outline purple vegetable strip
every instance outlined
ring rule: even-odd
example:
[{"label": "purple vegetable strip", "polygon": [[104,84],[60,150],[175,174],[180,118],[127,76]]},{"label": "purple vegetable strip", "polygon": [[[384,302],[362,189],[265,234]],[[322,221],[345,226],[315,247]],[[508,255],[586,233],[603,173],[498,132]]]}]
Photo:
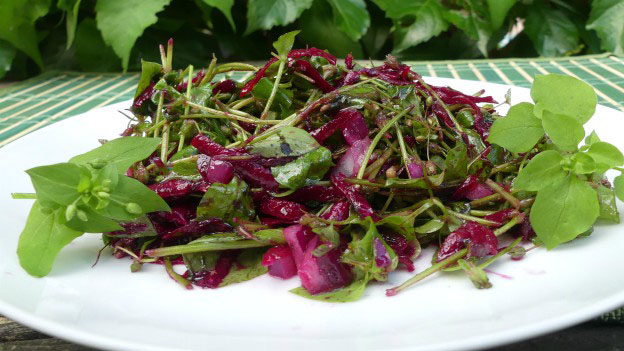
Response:
[{"label": "purple vegetable strip", "polygon": [[210,289],[218,288],[221,283],[225,277],[229,274],[231,268],[234,260],[230,252],[223,252],[220,256],[215,265],[214,269],[208,271],[204,271],[196,273],[192,281],[193,284],[203,288],[212,288]]},{"label": "purple vegetable strip", "polygon": [[340,190],[347,199],[360,215],[363,218],[370,217],[376,222],[381,219],[374,211],[371,206],[366,199],[355,187],[348,184],[345,180],[345,176],[341,174],[337,175],[331,175],[331,181],[338,190]]},{"label": "purple vegetable strip", "polygon": [[245,150],[238,148],[234,148],[228,149],[217,143],[213,141],[205,135],[199,134],[192,139],[191,144],[194,147],[199,150],[199,152],[212,157],[215,156],[234,156],[249,155]]},{"label": "purple vegetable strip", "polygon": [[266,197],[261,203],[259,207],[259,211],[265,214],[278,218],[291,221],[298,221],[302,216],[306,214],[306,210],[305,207],[297,203],[291,201],[270,197]]},{"label": "purple vegetable strip", "polygon": [[314,83],[323,93],[327,93],[333,91],[334,89],[320,74],[308,61],[298,60],[294,62],[296,70],[302,73],[312,79]]},{"label": "purple vegetable strip", "polygon": [[495,255],[498,251],[498,239],[489,228],[474,222],[468,222],[447,236],[438,252],[437,257],[438,262],[455,254],[467,245],[470,249],[467,257],[472,257],[481,258],[488,255]]},{"label": "purple vegetable strip", "polygon": [[350,206],[349,202],[345,201],[341,201],[336,203],[331,206],[329,210],[320,216],[322,218],[327,220],[336,221],[342,221],[346,220],[349,216]]},{"label": "purple vegetable strip", "polygon": [[197,163],[197,167],[199,172],[204,180],[209,183],[217,183],[228,184],[232,179],[234,175],[234,168],[231,163],[224,161],[212,158],[206,155],[201,154],[198,158]]},{"label": "purple vegetable strip", "polygon": [[316,236],[309,227],[300,224],[296,224],[288,227],[283,230],[284,236],[287,243],[290,248],[296,265],[299,267],[303,259],[304,254],[307,246],[310,241]]},{"label": "purple vegetable strip", "polygon": [[366,139],[359,140],[354,143],[341,158],[333,169],[332,171],[332,175],[336,175],[340,174],[344,175],[348,177],[354,177],[358,172],[365,157],[367,151],[372,141],[368,138],[364,138]]},{"label": "purple vegetable strip", "polygon": [[236,82],[231,79],[227,79],[216,83],[212,90],[213,95],[214,94],[223,93],[229,93],[233,91],[236,87]]},{"label": "purple vegetable strip", "polygon": [[269,191],[276,192],[279,190],[279,184],[275,179],[269,168],[263,167],[257,163],[249,161],[242,162],[237,162],[233,163],[235,171],[241,178],[254,187],[260,187]]},{"label": "purple vegetable strip", "polygon": [[310,185],[311,186],[306,186],[299,189],[289,196],[285,197],[286,200],[302,203],[313,201],[322,202],[332,202],[344,199],[344,197],[342,194],[336,187],[332,186]]},{"label": "purple vegetable strip", "polygon": [[180,179],[173,179],[159,183],[147,186],[161,197],[164,198],[177,197],[184,196],[190,194],[193,190],[193,182],[188,180]]},{"label": "purple vegetable strip", "polygon": [[234,229],[220,218],[212,218],[207,220],[192,220],[187,224],[174,230],[173,231],[162,236],[163,240],[167,240],[180,237],[193,236],[224,232],[230,232]]}]

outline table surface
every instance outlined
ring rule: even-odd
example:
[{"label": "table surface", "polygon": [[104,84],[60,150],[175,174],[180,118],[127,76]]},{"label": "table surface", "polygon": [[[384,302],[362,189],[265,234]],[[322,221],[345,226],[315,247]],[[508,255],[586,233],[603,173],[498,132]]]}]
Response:
[{"label": "table surface", "polygon": [[[548,351],[552,350],[599,351],[624,351],[624,326],[616,324],[600,322],[588,322],[565,330],[520,342],[488,350],[489,351]],[[86,351],[95,349],[70,343],[32,330],[0,316],[0,351],[18,351],[22,350],[43,351]]]},{"label": "table surface", "polygon": [[[0,82],[0,147],[20,137],[45,126],[91,109],[132,98],[138,77],[136,73],[114,74],[64,72],[51,72],[26,81],[8,85]],[[595,87],[600,103],[624,112],[624,58],[605,54],[604,55],[561,58],[486,60],[463,61],[409,62],[415,71],[427,76],[484,81],[524,87],[530,87],[536,74],[556,73],[577,76]],[[595,350],[624,351],[624,308],[605,315],[598,319],[561,331],[495,349],[499,351],[568,349],[573,350]],[[68,351],[93,349],[60,340],[32,330],[0,316],[0,351],[11,350],[53,350]],[[244,79],[249,76],[251,71],[232,78]]]}]

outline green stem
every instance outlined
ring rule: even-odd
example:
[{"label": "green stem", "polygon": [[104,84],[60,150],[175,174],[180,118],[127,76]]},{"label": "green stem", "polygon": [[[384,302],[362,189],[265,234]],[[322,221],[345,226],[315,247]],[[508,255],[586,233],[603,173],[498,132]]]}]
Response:
[{"label": "green stem", "polygon": [[167,162],[169,138],[170,130],[170,124],[166,123],[164,127],[163,132],[161,146],[161,159],[163,162]]},{"label": "green stem", "polygon": [[478,266],[480,269],[484,269],[496,260],[504,255],[510,251],[522,241],[522,237],[520,237],[515,240],[508,246],[504,249],[500,251],[495,255],[489,258],[483,262]]},{"label": "green stem", "polygon": [[36,199],[36,194],[34,193],[11,193],[12,200],[13,199]]},{"label": "green stem", "polygon": [[213,110],[217,113],[211,112],[208,114],[192,114],[180,116],[181,119],[199,119],[206,118],[227,119],[241,121],[246,122],[252,124],[276,124],[282,121],[278,120],[261,120],[254,118],[252,119],[232,114],[227,114],[217,110]]},{"label": "green stem", "polygon": [[286,60],[281,60],[278,69],[273,86],[271,92],[264,109],[260,117],[260,119],[264,120],[266,119],[271,106],[275,98],[284,69],[286,62]]},{"label": "green stem", "polygon": [[364,174],[369,160],[377,144],[385,133],[396,123],[404,116],[411,111],[413,107],[405,110],[398,114],[392,119],[383,126],[379,131],[372,141],[362,162],[356,178],[362,179]]},{"label": "green stem", "polygon": [[166,66],[165,68],[166,72],[170,72],[172,69],[173,48],[173,39],[169,39],[167,47],[167,57]]},{"label": "green stem", "polygon": [[449,208],[448,213],[458,218],[463,219],[468,221],[472,221],[486,226],[496,227],[496,226],[500,225],[500,223],[484,219],[485,218],[476,217],[459,213],[451,210]]},{"label": "green stem", "polygon": [[[395,124],[395,130],[396,128],[398,140],[401,152],[403,164],[407,169],[408,165],[408,156],[403,137],[402,133],[399,126]],[[411,175],[408,169],[408,177],[411,178],[413,177]]]},{"label": "green stem", "polygon": [[169,257],[165,257],[164,260],[166,270],[169,276],[174,280],[185,288],[188,289],[192,289],[192,284],[186,279],[175,272]]},{"label": "green stem", "polygon": [[423,85],[428,92],[436,99],[443,108],[451,120],[452,120],[456,127],[458,132],[462,133],[463,132],[463,128],[462,127],[455,118],[451,111],[449,111],[448,107],[437,94],[428,84],[424,82],[420,76],[418,76],[417,79],[421,85]]},{"label": "green stem", "polygon": [[514,226],[524,220],[524,214],[521,214],[514,217],[504,225],[497,229],[493,232],[495,236],[499,236],[503,234],[513,227]]},{"label": "green stem", "polygon": [[[194,67],[191,65],[189,65],[189,75],[187,85],[186,99],[187,101],[190,100],[191,89],[192,87],[193,73]],[[189,114],[190,105],[186,105],[184,114],[187,115]]]},{"label": "green stem", "polygon": [[[157,108],[157,112],[156,117],[155,124],[158,125],[160,124],[162,116],[162,110],[164,102],[164,93],[162,92],[160,93],[159,102]],[[160,133],[159,127],[156,127],[154,131],[154,137],[158,137]]]},{"label": "green stem", "polygon": [[386,289],[386,296],[392,296],[424,279],[434,273],[457,261],[458,259],[462,258],[467,255],[468,249],[464,248],[451,256],[441,261],[430,266],[430,267],[411,278],[400,285],[391,289]]},{"label": "green stem", "polygon": [[491,179],[487,179],[486,181],[486,185],[487,185],[494,191],[499,194],[515,208],[519,208],[520,206],[520,200],[519,200]]},{"label": "green stem", "polygon": [[218,251],[236,249],[255,248],[259,247],[272,246],[271,242],[251,240],[237,240],[239,241],[221,242],[205,242],[174,246],[164,247],[145,251],[149,257],[159,257],[190,253],[209,251]]}]

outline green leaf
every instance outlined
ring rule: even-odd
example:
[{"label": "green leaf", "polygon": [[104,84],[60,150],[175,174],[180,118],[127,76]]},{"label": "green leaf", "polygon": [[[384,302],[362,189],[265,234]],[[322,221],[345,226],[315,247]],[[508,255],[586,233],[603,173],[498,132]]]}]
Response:
[{"label": "green leaf", "polygon": [[525,24],[525,32],[532,42],[537,52],[542,56],[565,56],[575,53],[581,49],[579,41],[580,37],[578,28],[572,19],[563,11],[553,9],[547,6],[538,3],[528,7],[528,14]]},{"label": "green leaf", "polygon": [[294,157],[301,156],[312,151],[321,145],[307,132],[301,128],[291,127],[284,127],[275,134],[267,138],[249,146],[251,153],[260,155],[266,157],[286,157],[290,156]]},{"label": "green leaf", "polygon": [[[274,98],[274,103],[271,109],[272,110],[277,112],[281,111],[281,115],[284,116],[291,114],[291,108],[293,96],[293,92],[290,90],[278,88],[276,94]],[[256,98],[265,100],[269,99],[274,83],[264,76],[252,89],[252,93]]]},{"label": "green leaf", "polygon": [[597,169],[597,165],[593,158],[585,153],[579,152],[574,154],[572,158],[574,163],[574,172],[578,174],[589,174],[595,172]]},{"label": "green leaf", "polygon": [[212,7],[219,9],[224,15],[232,27],[233,30],[236,31],[236,26],[231,13],[231,10],[234,4],[234,0],[201,0],[206,4]]},{"label": "green leaf", "polygon": [[39,203],[45,207],[48,207],[50,203],[54,203],[67,206],[71,204],[79,197],[81,192],[89,187],[91,180],[91,174],[87,168],[83,166],[70,163],[61,163],[52,165],[36,167],[25,171],[30,177],[36,192]]},{"label": "green leaf", "polygon": [[118,234],[110,235],[110,237],[119,238],[134,238],[153,237],[158,235],[158,234],[152,222],[145,214],[135,219],[128,221],[124,221],[120,222],[120,225],[127,225],[131,224],[133,228],[132,234]]},{"label": "green leaf", "polygon": [[620,223],[620,218],[619,213],[617,207],[615,193],[613,189],[600,184],[595,189],[598,196],[598,201],[600,210],[598,218],[610,221],[616,223]]},{"label": "green leaf", "polygon": [[553,113],[547,110],[542,113],[542,120],[544,129],[549,138],[561,149],[565,151],[576,151],[579,143],[584,139],[585,132],[581,123],[576,120],[575,118],[564,115]]},{"label": "green leaf", "polygon": [[101,31],[104,41],[111,46],[117,55],[122,61],[122,66],[125,72],[127,70],[131,50],[137,40],[147,27],[157,22],[156,14],[164,9],[165,6],[169,4],[171,0],[153,0],[149,1],[135,0],[127,0],[123,1],[111,0],[98,0],[95,7],[97,27]]},{"label": "green leaf", "polygon": [[573,117],[583,124],[585,123],[593,116],[597,102],[597,97],[593,88],[588,84],[576,78],[569,76],[553,74],[536,76],[531,89],[531,96],[535,103],[534,113],[541,119],[544,110],[548,110],[556,114],[561,114]]},{"label": "green leaf", "polygon": [[247,249],[237,256],[236,262],[232,266],[228,274],[218,286],[221,287],[240,282],[247,281],[264,274],[269,270],[261,265],[262,255],[266,252],[266,248],[254,248],[252,249]]},{"label": "green leaf", "polygon": [[300,33],[298,29],[297,31],[292,31],[284,34],[279,37],[278,40],[273,43],[273,47],[276,49],[278,54],[282,60],[286,60],[289,53],[293,46],[296,35]]},{"label": "green leaf", "polygon": [[61,249],[83,233],[72,229],[60,223],[57,219],[64,215],[60,209],[55,211],[46,213],[42,212],[39,202],[35,201],[32,207],[27,220],[26,225],[20,236],[18,243],[17,254],[19,258],[20,264],[25,271],[34,276],[38,277],[42,277],[48,274],[51,270],[54,261]]},{"label": "green leaf", "polygon": [[249,34],[259,29],[268,30],[276,26],[284,26],[296,20],[301,14],[305,10],[311,7],[313,0],[249,0],[247,6],[247,26],[245,35]]},{"label": "green leaf", "polygon": [[[136,179],[125,176],[120,176],[117,185],[110,195],[110,204],[106,207],[100,210],[95,210],[100,214],[109,218],[120,220],[131,220],[143,214],[158,211],[170,211],[169,207],[165,201],[153,191]],[[131,213],[125,207],[130,203],[136,203],[140,208],[142,213]]]},{"label": "green leaf", "polygon": [[333,19],[336,26],[350,38],[355,41],[359,40],[364,34],[370,25],[370,17],[363,0],[327,0],[331,6],[333,11]]},{"label": "green leaf", "polygon": [[493,32],[492,26],[489,20],[488,9],[482,1],[478,0],[464,0],[465,8],[461,10],[448,10],[444,12],[445,18],[461,30],[469,37],[477,42],[477,46],[482,54],[487,57],[488,55],[487,45]]},{"label": "green leaf", "polygon": [[592,226],[599,214],[599,205],[596,192],[587,182],[583,181],[572,175],[559,182],[543,188],[539,191],[530,213],[530,221],[539,239],[543,241],[549,250],[565,242],[572,240]]},{"label": "green leaf", "polygon": [[79,23],[77,30],[73,47],[75,51],[76,60],[81,70],[85,71],[102,72],[116,72],[121,70],[121,61],[110,46],[105,43],[100,32],[97,28],[94,18],[86,18]]},{"label": "green leaf", "polygon": [[82,154],[73,157],[68,161],[72,163],[85,164],[95,161],[102,161],[114,163],[121,174],[125,174],[128,168],[137,162],[145,159],[151,155],[161,143],[161,138],[129,137],[122,137],[108,142],[97,148]]},{"label": "green leaf", "polygon": [[510,9],[513,7],[517,0],[487,0],[491,23],[494,30],[499,29],[502,25]]},{"label": "green leaf", "polygon": [[[375,224],[369,216],[363,221],[358,223],[366,229],[366,234],[359,239],[356,235],[349,245],[348,250],[342,255],[342,261],[353,266],[354,273],[359,277],[369,276],[379,281],[386,281],[388,273],[396,269],[398,262],[398,258],[393,250],[384,240],[379,233]],[[375,240],[381,240],[392,261],[390,267],[378,267],[375,258]]]},{"label": "green leaf", "polygon": [[395,20],[395,29],[394,52],[400,52],[408,48],[427,41],[448,29],[449,23],[444,16],[446,10],[438,0],[421,0],[413,1],[391,0],[375,0],[374,2],[384,11],[387,17]]},{"label": "green leaf", "polygon": [[162,67],[160,64],[143,60],[141,60],[142,70],[140,78],[134,96],[136,98],[149,86],[152,80],[158,79],[158,75],[160,75],[162,71]]},{"label": "green leaf", "polygon": [[454,148],[449,151],[445,160],[445,180],[462,179],[462,180],[466,178],[468,171],[468,161],[467,150],[466,145],[460,141],[456,143]]},{"label": "green leaf", "polygon": [[606,142],[596,142],[592,144],[586,154],[590,156],[596,161],[596,163],[607,166],[610,168],[622,166],[624,163],[624,155],[614,146]]},{"label": "green leaf", "polygon": [[346,287],[340,288],[330,292],[313,295],[308,292],[305,288],[301,287],[295,288],[289,291],[292,293],[302,297],[314,300],[327,302],[338,303],[351,302],[359,300],[362,296],[364,292],[369,279],[368,277],[356,280]]},{"label": "green leaf", "polygon": [[585,139],[585,145],[591,146],[592,144],[600,141],[600,139],[594,129]]},{"label": "green leaf", "polygon": [[430,220],[424,224],[419,226],[414,229],[416,233],[423,234],[428,234],[436,232],[440,230],[446,223],[444,220],[437,218]]},{"label": "green leaf", "polygon": [[390,178],[386,180],[385,187],[391,188],[406,189],[430,189],[430,184],[434,187],[441,185],[444,179],[444,172],[439,174],[428,176],[428,181],[424,178],[405,179],[399,178]]},{"label": "green leaf", "polygon": [[589,30],[595,30],[600,40],[601,48],[620,56],[624,56],[624,3],[620,0],[594,0],[590,3],[592,7],[586,28]]},{"label": "green leaf", "polygon": [[194,274],[199,272],[212,270],[215,266],[218,259],[222,252],[216,251],[206,251],[208,252],[187,253],[182,255],[186,266],[190,272]]},{"label": "green leaf", "polygon": [[506,117],[497,119],[492,126],[487,141],[499,145],[512,152],[520,153],[530,151],[544,134],[544,129],[542,126],[542,121],[535,117],[533,113],[534,106],[530,103],[524,102],[515,105],[511,107]]},{"label": "green leaf", "polygon": [[181,176],[195,176],[199,175],[199,172],[197,166],[197,161],[195,160],[183,160],[185,161],[180,161],[175,163],[172,168],[172,171],[177,174]]},{"label": "green leaf", "polygon": [[405,236],[409,241],[415,239],[414,219],[410,212],[409,214],[399,214],[389,215],[384,217],[376,223],[376,226],[381,227],[386,227],[390,229],[394,232],[401,235]]},{"label": "green leaf", "polygon": [[2,79],[6,73],[10,70],[13,62],[13,60],[16,54],[16,49],[10,44],[4,40],[0,40],[0,79]]},{"label": "green leaf", "polygon": [[297,189],[305,185],[312,184],[322,179],[325,174],[333,164],[331,151],[323,147],[320,147],[298,158],[293,161],[282,166],[271,167],[272,173],[278,183],[283,186],[290,189]]},{"label": "green leaf", "polygon": [[79,206],[77,210],[83,211],[89,220],[84,221],[75,216],[70,220],[65,223],[65,222],[61,220],[67,227],[81,232],[94,233],[101,233],[119,230],[123,230],[124,228],[120,226],[117,222],[99,214],[92,209],[85,206]]},{"label": "green leaf", "polygon": [[245,220],[253,219],[254,215],[254,207],[249,188],[245,182],[234,177],[229,184],[213,183],[207,190],[203,196],[196,210],[198,220],[213,218],[220,218],[230,224],[234,224],[233,219],[234,217]]},{"label": "green leaf", "polygon": [[623,176],[622,174],[614,178],[614,187],[615,193],[617,197],[620,201],[624,201],[624,174]]},{"label": "green leaf", "polygon": [[548,150],[540,153],[533,158],[519,173],[517,177],[514,181],[513,187],[518,190],[533,191],[537,191],[555,184],[559,184],[565,179],[567,174],[563,169],[561,165],[563,158],[558,151],[552,150]]},{"label": "green leaf", "polygon": [[66,19],[66,24],[67,40],[66,49],[70,48],[74,39],[77,25],[78,13],[81,1],[82,0],[58,0],[57,7],[65,11]]},{"label": "green leaf", "polygon": [[12,44],[16,48],[23,52],[33,59],[40,68],[43,68],[42,58],[38,46],[39,39],[35,27],[35,21],[46,14],[50,6],[50,0],[11,0],[9,1],[3,1],[0,11],[0,39],[4,40]]}]

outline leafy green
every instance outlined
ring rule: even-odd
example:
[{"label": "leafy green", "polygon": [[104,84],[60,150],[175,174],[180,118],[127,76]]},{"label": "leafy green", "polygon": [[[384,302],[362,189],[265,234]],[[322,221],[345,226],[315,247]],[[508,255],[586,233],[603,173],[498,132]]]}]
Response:
[{"label": "leafy green", "polygon": [[561,149],[565,151],[573,151],[577,150],[578,144],[583,140],[585,133],[582,124],[573,118],[565,115],[558,114],[545,110],[542,115],[543,126],[546,133],[553,142]]},{"label": "leafy green", "polygon": [[542,56],[561,56],[571,54],[579,50],[579,31],[573,20],[563,11],[559,10],[555,10],[543,4],[537,4],[529,8],[529,12],[525,24],[525,31],[532,42],[538,53]]},{"label": "leafy green", "polygon": [[296,35],[300,33],[300,31],[291,31],[280,36],[277,41],[274,42],[273,45],[281,59],[284,60],[286,59],[289,52],[292,49]]},{"label": "leafy green", "polygon": [[620,201],[624,201],[624,175],[621,174],[615,178],[614,181],[614,187],[615,193],[617,197]]},{"label": "leafy green", "polygon": [[554,183],[541,189],[538,193],[530,213],[530,221],[539,239],[543,241],[547,248],[551,249],[562,243],[572,240],[592,226],[599,214],[600,209],[596,193],[587,182],[579,180],[576,176],[572,175],[565,178],[558,183]]},{"label": "leafy green", "polygon": [[221,253],[217,251],[209,251],[205,252],[187,253],[182,255],[186,266],[188,270],[192,273],[197,273],[203,271],[208,271],[212,270],[215,266],[218,259]]},{"label": "leafy green", "polygon": [[567,174],[563,169],[561,165],[563,158],[556,150],[548,150],[540,153],[533,158],[519,173],[517,177],[514,181],[513,187],[518,190],[533,191],[537,191],[555,184],[559,184],[565,179]]},{"label": "leafy green", "polygon": [[30,274],[37,277],[42,277],[48,274],[51,270],[54,261],[61,249],[83,233],[72,229],[60,223],[57,219],[63,215],[60,209],[53,211],[44,213],[38,201],[35,201],[31,209],[27,220],[26,225],[19,238],[17,252],[21,266]]},{"label": "leafy green", "polygon": [[534,116],[533,111],[534,107],[532,103],[522,102],[511,107],[506,117],[497,119],[492,126],[490,131],[490,135],[487,140],[492,143],[499,145],[513,152],[526,152],[532,149],[535,145],[544,135],[544,129],[542,126],[542,121]]},{"label": "leafy green", "polygon": [[180,161],[175,163],[172,168],[172,171],[176,174],[180,175],[181,176],[194,176],[199,175],[199,172],[197,168],[197,162],[194,160],[183,160],[185,161]]},{"label": "leafy green", "polygon": [[466,178],[468,171],[468,158],[466,145],[462,142],[457,142],[454,148],[450,150],[446,157],[445,161],[445,180],[462,179],[462,180]]},{"label": "leafy green", "polygon": [[57,8],[64,10],[66,15],[66,20],[67,42],[66,47],[68,50],[71,46],[74,38],[77,25],[78,13],[81,1],[82,0],[59,0],[57,4]]},{"label": "leafy green", "polygon": [[595,172],[597,169],[597,165],[592,157],[585,153],[580,152],[575,154],[571,157],[574,163],[574,172],[578,174],[589,174]]},{"label": "leafy green", "polygon": [[624,155],[614,146],[608,143],[604,142],[594,142],[586,153],[594,159],[596,163],[607,166],[609,168],[621,166],[624,164]]},{"label": "leafy green", "polygon": [[597,102],[597,96],[592,87],[586,83],[573,77],[554,74],[547,75],[537,75],[531,89],[531,96],[535,103],[534,113],[541,119],[544,110],[548,110],[554,113],[573,117],[583,124],[589,120],[594,113]]},{"label": "leafy green", "polygon": [[445,12],[445,18],[450,22],[463,31],[467,36],[476,41],[478,49],[484,56],[488,57],[488,50],[487,46],[493,31],[492,26],[487,17],[488,10],[484,3],[480,0],[465,0],[466,8],[461,10],[449,10]]},{"label": "leafy green", "polygon": [[518,0],[487,0],[488,7],[491,21],[493,29],[497,29],[501,27],[509,11],[514,5]]},{"label": "leafy green", "polygon": [[302,287],[298,287],[290,290],[290,292],[305,298],[326,302],[339,303],[358,301],[362,296],[365,290],[366,285],[370,279],[367,276],[363,278],[355,280],[349,285],[345,287],[337,289],[333,291],[314,295],[310,294],[307,290]]},{"label": "leafy green", "polygon": [[598,201],[600,210],[598,219],[603,219],[611,221],[615,223],[620,223],[620,218],[619,213],[617,207],[615,193],[613,189],[601,184],[595,188],[598,197]]},{"label": "leafy green", "polygon": [[[74,216],[68,221],[64,223],[67,227],[81,232],[100,233],[114,231],[124,229],[117,222],[107,217],[101,215],[89,207],[85,206],[78,206],[76,211],[83,211],[87,217],[86,221],[80,218],[76,215]],[[61,218],[61,223],[65,218]]]},{"label": "leafy green", "polygon": [[228,274],[219,285],[220,287],[249,280],[267,273],[268,269],[261,265],[262,256],[266,252],[266,248],[253,248],[251,249],[247,249],[243,251],[237,256],[235,265],[233,264]]},{"label": "leafy green", "polygon": [[603,49],[612,53],[620,56],[624,55],[624,2],[617,0],[594,0],[590,3],[592,7],[586,28],[589,30],[595,30],[599,38],[601,39],[600,44]]},{"label": "leafy green", "polygon": [[256,154],[266,157],[276,157],[301,156],[312,151],[320,146],[316,140],[307,132],[301,128],[291,127],[284,127],[275,134],[265,139],[250,145],[250,152]]},{"label": "leafy green", "polygon": [[601,141],[596,132],[595,131],[591,131],[593,132],[585,138],[585,144],[589,146],[591,146],[593,143]]},{"label": "leafy green", "polygon": [[213,7],[217,8],[221,11],[228,21],[232,27],[232,29],[236,30],[236,26],[234,21],[232,17],[231,10],[234,4],[234,0],[201,0],[206,4]]},{"label": "leafy green", "polygon": [[49,207],[51,203],[62,205],[70,205],[79,197],[81,192],[88,189],[91,179],[91,174],[87,168],[83,166],[69,163],[61,163],[52,165],[36,167],[25,171],[30,177],[36,192],[39,203],[45,207]]},{"label": "leafy green", "polygon": [[93,18],[86,18],[79,23],[75,34],[75,38],[73,46],[77,63],[81,70],[93,72],[109,72],[121,70],[121,61],[110,46],[105,43],[100,32],[97,27],[96,22]]},{"label": "leafy green", "polygon": [[333,164],[331,152],[324,147],[320,147],[298,158],[293,161],[282,166],[271,167],[272,173],[278,183],[283,186],[290,189],[297,189],[305,185],[311,184],[321,180],[326,173]]},{"label": "leafy green", "polygon": [[148,87],[153,79],[162,72],[162,65],[152,62],[141,60],[142,69],[140,78],[134,96],[136,98]]},{"label": "leafy green", "polygon": [[213,183],[207,190],[203,196],[197,208],[197,219],[221,218],[226,222],[234,225],[233,218],[243,219],[244,220],[254,218],[254,207],[249,188],[245,182],[234,177],[229,184]]},{"label": "leafy green", "polygon": [[[96,211],[100,214],[116,220],[130,220],[135,218],[144,213],[160,211],[171,211],[166,202],[158,195],[136,179],[125,176],[121,176],[116,187],[110,195],[111,203],[106,207],[100,210]],[[140,209],[139,213],[133,213],[128,211],[128,204],[137,204]]]},{"label": "leafy green", "polygon": [[0,11],[0,39],[4,40],[12,44],[16,48],[23,52],[33,59],[41,69],[43,64],[40,52],[38,46],[38,38],[35,29],[35,21],[40,17],[46,14],[50,5],[50,0],[10,0],[8,1],[3,1]]},{"label": "leafy green", "polygon": [[15,48],[10,44],[4,40],[0,40],[0,79],[4,77],[6,73],[10,70],[14,59],[16,54]]},{"label": "leafy green", "polygon": [[[121,221],[120,224],[131,224],[135,228],[131,234],[119,234],[115,233],[113,236],[116,238],[134,238],[153,237],[158,235],[158,234],[153,224],[146,214],[129,221]],[[136,229],[140,227],[142,229]]]},{"label": "leafy green", "polygon": [[293,22],[305,10],[311,7],[313,0],[249,0],[247,6],[247,27],[244,35],[249,34],[259,29],[267,30],[272,28],[277,25],[283,26]]},{"label": "leafy green", "polygon": [[104,41],[111,46],[117,55],[121,60],[124,71],[128,69],[128,64],[131,50],[137,40],[147,27],[157,22],[156,14],[161,11],[169,4],[171,0],[154,0],[150,1],[134,0],[116,1],[118,0],[98,0],[95,7],[97,27],[101,31]]},{"label": "leafy green", "polygon": [[342,30],[350,38],[355,41],[359,40],[369,27],[370,23],[370,18],[364,0],[327,0],[333,9],[333,19],[336,26]]},{"label": "leafy green", "polygon": [[[279,107],[282,112],[282,117],[286,114],[290,113],[291,109],[292,101],[293,96],[292,91],[286,89],[278,88],[274,100],[275,106]],[[252,90],[252,94],[257,98],[262,99],[269,99],[274,84],[268,79],[264,77],[254,86]]]},{"label": "leafy green", "polygon": [[[365,220],[358,223],[367,230],[365,235],[360,238],[354,238],[349,245],[349,249],[342,255],[342,261],[353,266],[353,269],[357,277],[364,277],[368,276],[379,281],[386,281],[388,272],[395,270],[398,263],[398,258],[393,250],[384,240],[379,233],[375,224],[369,216]],[[378,267],[375,258],[376,251],[374,244],[375,240],[380,240],[383,244],[390,257],[391,261],[390,267]]]},{"label": "leafy green", "polygon": [[69,162],[80,164],[85,164],[96,161],[110,162],[115,164],[120,173],[125,173],[128,168],[135,163],[150,156],[153,152],[161,143],[161,138],[124,137],[109,141],[101,146],[88,152],[72,157]]}]

